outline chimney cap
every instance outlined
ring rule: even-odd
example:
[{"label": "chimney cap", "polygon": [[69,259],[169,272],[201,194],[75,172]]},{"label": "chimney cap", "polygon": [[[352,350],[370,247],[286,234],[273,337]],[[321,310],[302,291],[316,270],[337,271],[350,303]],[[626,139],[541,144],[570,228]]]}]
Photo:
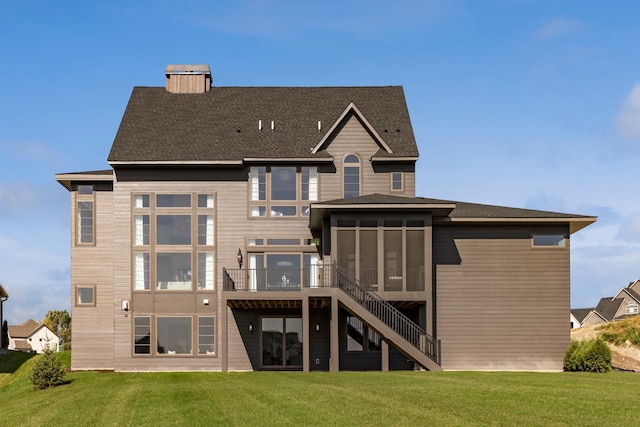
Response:
[{"label": "chimney cap", "polygon": [[196,65],[192,64],[182,65],[175,64],[171,64],[166,67],[166,75],[189,74],[210,74],[210,70],[209,65],[204,64]]}]

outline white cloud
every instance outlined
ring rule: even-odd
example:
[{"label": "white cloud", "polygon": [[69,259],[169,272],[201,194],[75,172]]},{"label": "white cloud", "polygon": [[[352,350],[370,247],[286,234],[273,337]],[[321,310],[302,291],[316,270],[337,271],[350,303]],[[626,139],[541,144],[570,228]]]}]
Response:
[{"label": "white cloud", "polygon": [[552,39],[576,33],[580,31],[584,27],[584,23],[577,19],[566,19],[560,18],[547,21],[538,28],[535,33],[536,37],[540,39]]},{"label": "white cloud", "polygon": [[640,213],[635,213],[628,216],[620,226],[619,233],[618,231],[617,237],[623,240],[638,243],[640,243]]},{"label": "white cloud", "polygon": [[640,139],[640,82],[637,82],[632,89],[624,103],[616,119],[616,130],[624,137],[630,139]]},{"label": "white cloud", "polygon": [[0,216],[11,215],[15,215],[36,206],[38,203],[37,188],[30,184],[25,182],[10,183],[4,182],[0,182]]}]

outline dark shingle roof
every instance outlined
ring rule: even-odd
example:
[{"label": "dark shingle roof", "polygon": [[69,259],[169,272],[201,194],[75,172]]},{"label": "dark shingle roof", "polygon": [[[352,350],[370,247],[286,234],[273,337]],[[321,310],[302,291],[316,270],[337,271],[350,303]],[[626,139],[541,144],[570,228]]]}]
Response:
[{"label": "dark shingle roof", "polygon": [[535,219],[552,218],[556,219],[561,218],[573,219],[578,218],[594,218],[587,216],[546,211],[498,206],[437,199],[418,197],[415,198],[380,194],[371,194],[354,198],[340,199],[314,203],[314,205],[348,205],[371,204],[404,204],[455,205],[455,207],[448,216],[452,218],[520,218],[527,219],[531,218]]},{"label": "dark shingle roof", "polygon": [[604,318],[608,321],[613,320],[616,313],[620,307],[624,300],[622,298],[616,299],[612,299],[612,297],[605,297],[600,300],[595,310]]},{"label": "dark shingle roof", "polygon": [[582,308],[578,309],[571,309],[570,311],[577,320],[582,323],[583,321],[586,317],[594,308]]},{"label": "dark shingle roof", "polygon": [[[172,161],[220,161],[250,158],[327,158],[328,154],[322,150],[312,155],[311,151],[321,140],[352,101],[393,152],[392,156],[418,157],[418,153],[402,86],[383,87],[213,87],[210,92],[195,94],[175,94],[158,87],[136,87],[133,91],[108,158],[109,162]],[[258,130],[258,120],[262,120],[263,131]],[[275,121],[275,131],[271,132],[271,121]],[[322,130],[318,132],[318,121],[322,121]]]}]

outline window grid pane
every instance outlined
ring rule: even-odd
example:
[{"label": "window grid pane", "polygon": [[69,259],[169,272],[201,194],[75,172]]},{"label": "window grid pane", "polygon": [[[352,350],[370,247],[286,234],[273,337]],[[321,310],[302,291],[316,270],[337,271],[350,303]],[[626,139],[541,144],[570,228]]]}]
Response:
[{"label": "window grid pane", "polygon": [[198,320],[199,325],[198,328],[198,354],[215,354],[215,322],[214,317],[200,317]]},{"label": "window grid pane", "polygon": [[150,354],[151,331],[150,324],[150,317],[134,317],[134,354]]},{"label": "window grid pane", "polygon": [[77,217],[77,223],[78,243],[93,243],[93,202],[89,201],[82,201],[78,202]]}]

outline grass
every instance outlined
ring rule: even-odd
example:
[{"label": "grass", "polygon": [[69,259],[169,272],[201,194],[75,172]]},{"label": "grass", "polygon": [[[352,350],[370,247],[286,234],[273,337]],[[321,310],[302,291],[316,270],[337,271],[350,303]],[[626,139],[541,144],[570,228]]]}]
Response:
[{"label": "grass", "polygon": [[[634,425],[637,421],[637,408],[627,397],[640,395],[640,379],[637,374],[614,372],[603,374],[573,373],[403,372],[333,373],[271,372],[233,373],[119,373],[73,372],[67,375],[68,385],[35,392],[27,377],[31,359],[10,374],[11,378],[0,385],[3,420],[11,420],[11,425],[37,426],[42,425],[183,425],[187,426],[222,425],[298,426],[303,425],[378,426],[429,425],[448,426],[487,425],[500,426],[523,425],[529,426],[604,425]],[[63,356],[68,364],[68,354]]]},{"label": "grass", "polygon": [[627,341],[636,346],[640,346],[640,316],[635,316],[623,320],[604,324],[604,325],[598,327],[597,330],[602,338],[606,341],[619,346],[623,345]]}]

